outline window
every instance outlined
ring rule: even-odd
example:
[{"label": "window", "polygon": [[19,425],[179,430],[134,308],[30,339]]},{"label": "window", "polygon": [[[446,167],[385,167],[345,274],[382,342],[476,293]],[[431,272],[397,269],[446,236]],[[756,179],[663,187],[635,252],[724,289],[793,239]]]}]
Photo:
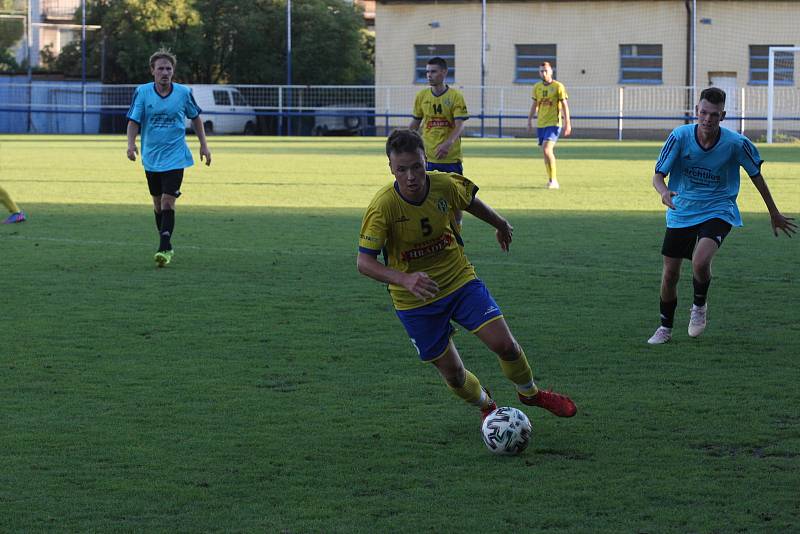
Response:
[{"label": "window", "polygon": [[515,83],[537,83],[540,79],[538,71],[541,64],[546,61],[550,63],[553,69],[553,77],[557,79],[556,72],[557,67],[556,60],[556,44],[515,44],[516,52],[516,62]]},{"label": "window", "polygon": [[432,44],[430,45],[414,45],[415,53],[415,72],[414,79],[415,83],[427,83],[426,72],[426,66],[429,59],[437,56],[442,58],[447,62],[448,68],[448,72],[445,83],[454,83],[455,79],[455,45]]},{"label": "window", "polygon": [[621,44],[620,49],[620,83],[643,84],[662,84],[663,65],[662,45],[648,44]]},{"label": "window", "polygon": [[218,106],[231,106],[231,102],[229,92],[226,90],[214,90],[213,93],[214,104]]},{"label": "window", "polygon": [[[768,85],[768,68],[769,48],[772,46],[794,46],[792,45],[750,45],[749,50],[750,56],[749,83],[755,85]],[[775,61],[775,72],[774,81],[775,85],[794,85],[794,53],[787,51],[778,51],[774,53]]]},{"label": "window", "polygon": [[248,105],[244,98],[239,91],[234,90],[231,94],[232,94],[233,100],[235,106],[246,106]]}]

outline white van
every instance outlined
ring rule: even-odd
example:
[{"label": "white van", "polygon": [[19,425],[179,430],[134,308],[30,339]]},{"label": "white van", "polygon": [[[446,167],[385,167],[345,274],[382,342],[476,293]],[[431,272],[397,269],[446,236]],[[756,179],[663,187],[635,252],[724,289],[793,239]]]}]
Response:
[{"label": "white van", "polygon": [[[255,133],[257,121],[254,108],[250,107],[241,93],[234,87],[223,85],[190,85],[195,100],[202,110],[201,114],[206,134],[240,134],[251,135]],[[191,121],[187,120],[186,125],[187,129],[191,129]]]}]

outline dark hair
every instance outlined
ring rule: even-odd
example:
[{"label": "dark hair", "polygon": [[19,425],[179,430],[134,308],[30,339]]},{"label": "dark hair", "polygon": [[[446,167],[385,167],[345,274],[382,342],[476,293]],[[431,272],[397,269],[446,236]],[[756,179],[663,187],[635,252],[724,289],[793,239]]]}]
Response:
[{"label": "dark hair", "polygon": [[719,105],[724,105],[726,100],[726,95],[724,91],[716,87],[710,87],[703,90],[700,95],[700,100],[705,100],[712,104]]},{"label": "dark hair", "polygon": [[538,66],[543,67],[550,67],[552,70],[552,66],[550,62],[548,61],[544,61]]},{"label": "dark hair", "polygon": [[399,154],[402,153],[415,153],[420,149],[424,151],[424,143],[421,136],[416,130],[404,129],[396,129],[389,136],[386,143],[386,153],[388,158],[393,153]]},{"label": "dark hair", "polygon": [[436,65],[440,67],[444,70],[447,70],[448,68],[446,60],[442,58],[437,56],[430,59],[427,62],[428,65]]}]

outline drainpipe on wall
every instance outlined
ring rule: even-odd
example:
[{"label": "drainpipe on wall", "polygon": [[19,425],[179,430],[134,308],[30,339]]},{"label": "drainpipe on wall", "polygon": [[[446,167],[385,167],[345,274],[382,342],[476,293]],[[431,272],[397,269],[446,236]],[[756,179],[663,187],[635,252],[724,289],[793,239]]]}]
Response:
[{"label": "drainpipe on wall", "polygon": [[693,6],[694,0],[685,0],[685,7],[687,15],[686,32],[687,39],[686,42],[686,56],[685,85],[687,86],[686,103],[686,110],[684,122],[688,124],[692,122],[692,115],[691,111],[695,105],[693,91],[695,81],[693,76],[694,64],[693,54],[694,30],[694,11]]}]

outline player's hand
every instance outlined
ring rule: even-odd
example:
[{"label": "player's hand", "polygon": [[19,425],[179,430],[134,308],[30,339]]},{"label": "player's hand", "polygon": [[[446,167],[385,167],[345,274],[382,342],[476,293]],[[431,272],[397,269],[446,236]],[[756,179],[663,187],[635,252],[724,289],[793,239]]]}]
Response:
[{"label": "player's hand", "polygon": [[132,161],[136,161],[136,156],[138,153],[138,148],[134,145],[129,145],[127,151],[127,155],[128,159]]},{"label": "player's hand", "polygon": [[571,124],[567,124],[564,129],[563,134],[564,137],[570,136],[572,131]]},{"label": "player's hand", "polygon": [[435,296],[438,292],[439,288],[435,281],[428,276],[426,272],[414,272],[412,273],[408,273],[404,279],[403,286],[410,292],[418,298],[424,301]]},{"label": "player's hand", "polygon": [[664,205],[672,209],[676,209],[676,208],[672,200],[673,197],[677,195],[677,193],[673,191],[667,190],[661,196],[661,200]]},{"label": "player's hand", "polygon": [[778,213],[771,216],[771,225],[775,236],[778,237],[778,230],[780,230],[789,237],[791,238],[792,234],[796,233],[797,225],[793,222],[795,218],[789,217],[784,217],[782,214]]},{"label": "player's hand", "polygon": [[528,134],[532,133],[533,129],[531,121],[529,120],[527,124],[527,132]]},{"label": "player's hand", "polygon": [[500,228],[496,229],[496,238],[501,248],[504,252],[508,252],[512,241],[513,228],[507,221],[503,221],[504,225]]},{"label": "player's hand", "polygon": [[205,162],[206,166],[210,166],[211,162],[211,155],[210,151],[207,146],[201,146],[200,149],[200,157],[201,163],[205,158]]},{"label": "player's hand", "polygon": [[444,159],[449,152],[452,145],[452,142],[445,141],[439,145],[436,150],[436,155],[437,159]]}]

